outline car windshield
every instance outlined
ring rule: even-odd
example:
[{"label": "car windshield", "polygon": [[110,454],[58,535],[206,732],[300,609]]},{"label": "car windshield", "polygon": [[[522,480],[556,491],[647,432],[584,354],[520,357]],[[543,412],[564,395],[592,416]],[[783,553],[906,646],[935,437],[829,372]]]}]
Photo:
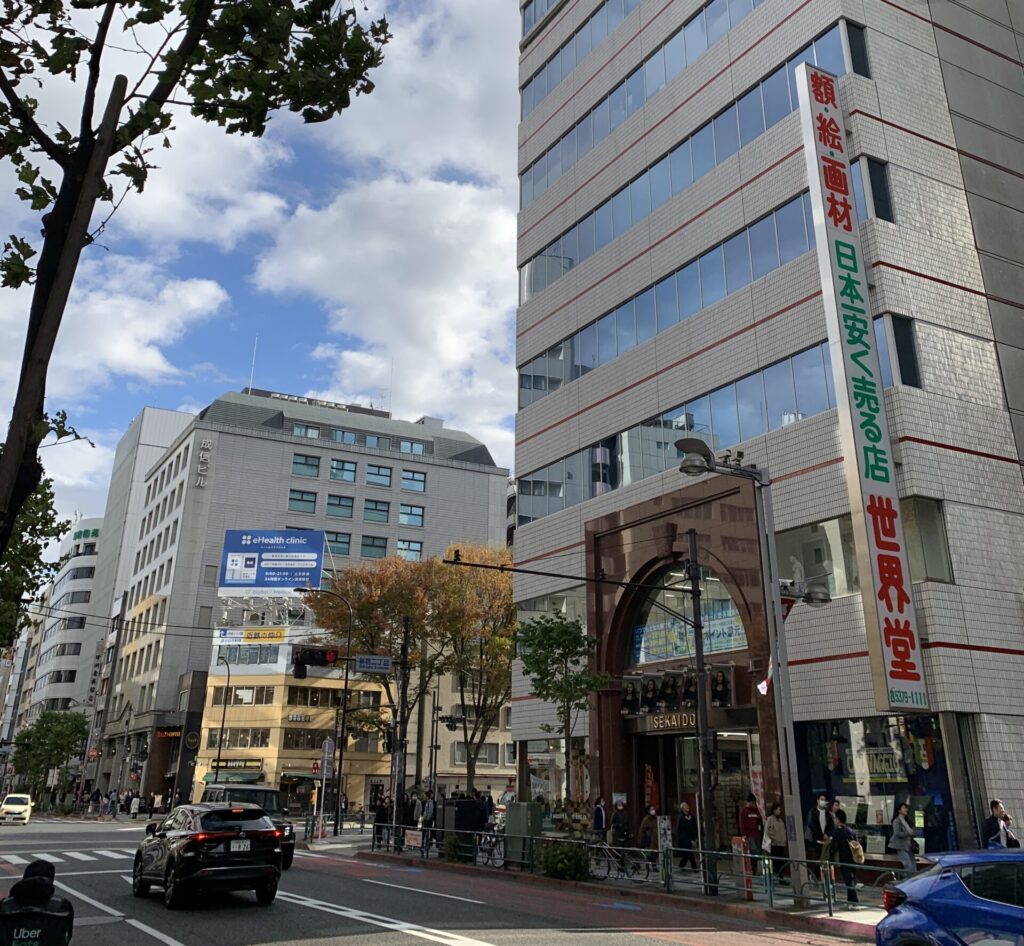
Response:
[{"label": "car windshield", "polygon": [[4,798],[3,804],[8,805],[27,805],[31,802],[29,796],[21,795],[9,795]]},{"label": "car windshield", "polygon": [[245,802],[257,805],[269,812],[280,810],[279,792],[271,790],[252,790],[226,789],[225,794],[226,801]]},{"label": "car windshield", "polygon": [[202,829],[210,831],[217,831],[233,828],[244,830],[255,830],[270,829],[274,826],[263,810],[256,808],[225,808],[204,812],[201,816]]}]

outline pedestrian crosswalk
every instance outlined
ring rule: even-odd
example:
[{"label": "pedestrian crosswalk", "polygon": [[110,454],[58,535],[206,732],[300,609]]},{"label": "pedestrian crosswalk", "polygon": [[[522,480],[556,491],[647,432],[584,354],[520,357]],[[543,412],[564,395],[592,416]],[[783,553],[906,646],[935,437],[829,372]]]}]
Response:
[{"label": "pedestrian crosswalk", "polygon": [[120,848],[118,849],[98,849],[86,851],[26,852],[0,854],[0,864],[7,864],[15,866],[23,866],[35,860],[42,860],[57,864],[72,862],[87,862],[122,861],[133,860],[137,848]]}]

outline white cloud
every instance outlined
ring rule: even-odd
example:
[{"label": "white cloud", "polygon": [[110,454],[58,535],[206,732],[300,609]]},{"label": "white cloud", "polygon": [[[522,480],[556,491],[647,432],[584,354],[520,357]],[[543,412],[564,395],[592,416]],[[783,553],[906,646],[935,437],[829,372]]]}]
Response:
[{"label": "white cloud", "polygon": [[[133,379],[149,384],[171,381],[183,374],[164,354],[163,348],[179,340],[191,326],[215,314],[227,301],[227,292],[214,280],[173,278],[156,265],[125,257],[107,256],[82,262],[67,307],[49,371],[47,387],[48,403],[67,408],[92,401],[114,377]],[[0,406],[9,410],[17,380],[30,300],[29,290],[0,292]]]},{"label": "white cloud", "polygon": [[46,473],[54,482],[55,502],[58,513],[65,518],[73,518],[76,512],[86,516],[103,516],[106,497],[119,431],[82,429],[81,433],[94,443],[94,447],[85,441],[63,442],[54,446],[44,447],[40,452]]},{"label": "white cloud", "polygon": [[262,258],[256,272],[259,286],[276,292],[307,291],[327,303],[332,331],[357,345],[318,345],[313,356],[334,363],[334,383],[317,395],[338,400],[384,401],[386,391],[396,416],[414,418],[424,413],[442,416],[482,438],[506,464],[511,462],[511,433],[502,426],[515,409],[512,322],[516,290],[514,261],[515,216],[496,189],[427,180],[380,179],[343,193],[321,211],[302,206],[282,231],[276,247]]},{"label": "white cloud", "polygon": [[385,48],[385,63],[373,76],[377,86],[369,97],[356,99],[351,110],[324,128],[329,140],[347,155],[380,164],[412,176],[436,175],[449,170],[470,174],[506,188],[515,186],[518,95],[516,85],[519,25],[516,4],[491,0],[437,0],[402,4],[394,1],[373,4],[386,10],[394,37]]}]

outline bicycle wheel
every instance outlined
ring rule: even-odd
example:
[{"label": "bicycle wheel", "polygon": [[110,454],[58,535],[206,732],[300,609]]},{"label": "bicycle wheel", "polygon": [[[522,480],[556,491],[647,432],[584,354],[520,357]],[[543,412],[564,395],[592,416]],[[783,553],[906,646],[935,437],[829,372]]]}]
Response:
[{"label": "bicycle wheel", "polygon": [[489,861],[494,867],[499,869],[503,867],[505,862],[504,853],[504,841],[502,837],[495,837],[492,844]]},{"label": "bicycle wheel", "polygon": [[612,871],[612,861],[608,854],[603,850],[593,851],[589,858],[588,863],[589,874],[591,878],[598,880],[606,880],[610,875]]},{"label": "bicycle wheel", "polygon": [[631,880],[638,883],[643,883],[646,879],[645,869],[647,866],[645,859],[630,854],[626,854],[623,868],[625,875]]}]

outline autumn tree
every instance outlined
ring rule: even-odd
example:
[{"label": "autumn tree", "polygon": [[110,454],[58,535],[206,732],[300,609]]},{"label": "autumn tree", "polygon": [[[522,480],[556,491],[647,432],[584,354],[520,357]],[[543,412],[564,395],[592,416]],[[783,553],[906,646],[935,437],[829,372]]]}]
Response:
[{"label": "autumn tree", "polygon": [[579,619],[570,620],[559,614],[541,616],[520,626],[517,633],[518,653],[525,675],[530,679],[532,692],[537,697],[554,705],[559,724],[557,730],[549,724],[542,726],[546,732],[558,732],[564,740],[566,764],[566,800],[571,799],[571,739],[579,714],[590,710],[592,694],[608,685],[609,675],[592,671],[591,666],[597,639],[588,636]]},{"label": "autumn tree", "polygon": [[[511,665],[516,624],[511,571],[497,570],[512,564],[510,551],[506,548],[468,547],[459,548],[462,566],[434,562],[434,603],[432,619],[443,650],[450,655],[449,667],[459,693],[460,706],[452,711],[463,716],[462,730],[466,753],[466,788],[472,792],[480,754],[489,736],[500,724],[500,711],[511,699]],[[473,563],[491,566],[487,568],[473,567]],[[450,549],[447,558],[451,560],[454,549]]]},{"label": "autumn tree", "polygon": [[59,562],[43,560],[47,546],[59,539],[71,524],[67,521],[60,521],[54,507],[52,481],[45,478],[30,496],[17,517],[8,554],[0,570],[0,646],[10,646],[27,618],[26,604],[55,575]]},{"label": "autumn tree", "polygon": [[16,772],[25,779],[33,795],[38,798],[50,770],[64,768],[71,757],[79,753],[88,733],[88,726],[84,714],[62,711],[46,711],[39,716],[33,724],[21,730],[15,737],[11,761]]},{"label": "autumn tree", "polygon": [[[107,222],[91,223],[97,198],[113,213],[130,191],[142,191],[151,170],[153,144],[170,147],[175,116],[185,111],[230,133],[261,137],[274,113],[290,110],[307,122],[325,122],[350,106],[352,96],[372,91],[371,72],[381,64],[389,33],[384,17],[363,25],[356,8],[331,0],[274,0],[265,3],[230,0],[4,0],[0,5],[0,160],[12,166],[16,195],[38,215],[42,233],[10,234],[0,255],[0,286],[16,288],[33,283],[20,376],[0,468],[0,562],[5,562],[18,515],[44,476],[36,451],[45,437],[67,435],[66,424],[45,412],[46,383],[49,364],[80,254]],[[110,57],[132,72],[107,81]]]}]

